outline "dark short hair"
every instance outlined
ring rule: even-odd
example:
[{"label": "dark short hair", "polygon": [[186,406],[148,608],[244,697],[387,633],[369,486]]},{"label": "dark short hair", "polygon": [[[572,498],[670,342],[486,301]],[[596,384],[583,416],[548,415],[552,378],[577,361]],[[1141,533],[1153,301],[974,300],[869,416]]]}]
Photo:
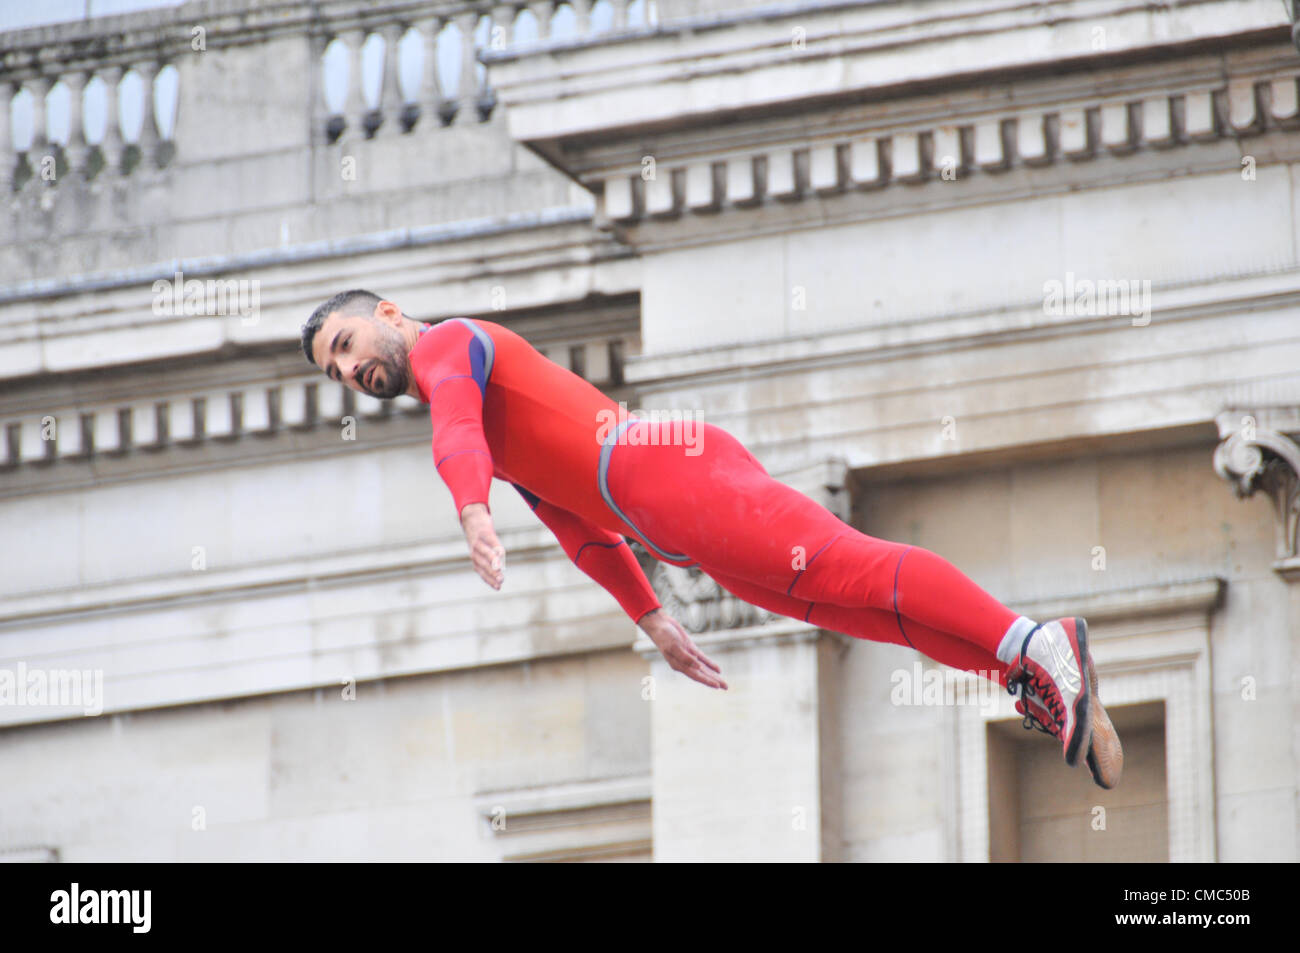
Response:
[{"label": "dark short hair", "polygon": [[384,299],[370,291],[362,289],[353,289],[336,294],[317,307],[302,328],[302,349],[308,361],[315,366],[315,362],[312,352],[315,335],[330,315],[337,312],[345,316],[367,316],[372,315],[376,306]]}]

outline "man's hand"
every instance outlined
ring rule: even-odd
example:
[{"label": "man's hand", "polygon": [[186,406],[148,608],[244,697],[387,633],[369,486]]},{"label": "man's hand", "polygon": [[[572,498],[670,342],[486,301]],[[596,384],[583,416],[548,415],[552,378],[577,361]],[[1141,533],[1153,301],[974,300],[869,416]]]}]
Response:
[{"label": "man's hand", "polygon": [[460,515],[461,523],[469,548],[473,566],[480,576],[495,589],[500,589],[504,579],[504,564],[505,552],[494,531],[492,519],[485,504],[472,503],[465,506]]},{"label": "man's hand", "polygon": [[726,690],[729,686],[720,678],[720,668],[699,650],[679,623],[660,609],[655,609],[641,617],[638,624],[664,656],[671,668],[707,686]]}]

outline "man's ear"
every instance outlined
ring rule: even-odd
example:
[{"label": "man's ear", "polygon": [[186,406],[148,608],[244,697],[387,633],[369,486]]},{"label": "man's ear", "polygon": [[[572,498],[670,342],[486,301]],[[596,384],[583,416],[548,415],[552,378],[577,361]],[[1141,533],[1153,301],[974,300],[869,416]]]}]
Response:
[{"label": "man's ear", "polygon": [[400,328],[404,316],[400,308],[394,303],[383,299],[376,307],[376,316],[382,321],[396,328]]}]

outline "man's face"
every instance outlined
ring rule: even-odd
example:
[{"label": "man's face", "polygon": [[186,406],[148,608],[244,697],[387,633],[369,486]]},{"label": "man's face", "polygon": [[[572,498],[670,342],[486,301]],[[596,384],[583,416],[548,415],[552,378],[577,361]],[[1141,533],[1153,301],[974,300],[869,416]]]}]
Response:
[{"label": "man's face", "polygon": [[405,393],[409,385],[408,354],[403,337],[396,326],[374,316],[345,316],[335,312],[328,317],[316,334],[313,343],[313,355],[317,364],[331,379],[339,381],[357,392],[383,399],[389,399]]}]

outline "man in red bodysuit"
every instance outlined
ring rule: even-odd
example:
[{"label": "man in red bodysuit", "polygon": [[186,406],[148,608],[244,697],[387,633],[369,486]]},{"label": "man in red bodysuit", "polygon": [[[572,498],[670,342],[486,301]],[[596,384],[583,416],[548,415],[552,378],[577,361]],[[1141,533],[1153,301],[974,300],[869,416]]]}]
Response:
[{"label": "man in red bodysuit", "polygon": [[937,661],[963,670],[995,674],[1027,722],[1061,741],[1066,764],[1075,765],[1082,753],[1097,784],[1113,788],[1122,769],[1122,747],[1099,699],[1084,619],[1066,618],[1039,624],[1006,608],[943,558],[924,549],[866,536],[808,497],[775,479],[731,434],[706,422],[692,447],[655,430],[660,423],[618,414],[618,405],[587,381],[544,357],[516,333],[492,321],[454,317],[432,325],[407,318],[398,306],[366,290],[336,294],[317,309],[303,328],[302,345],[308,360],[353,390],[386,400],[407,393],[430,406],[434,466],[451,492],[477,574],[498,590],[504,581],[504,551],[493,529],[488,490],[494,477],[513,484],[578,568],[605,588],[661,651],[672,668],[709,687],[727,689],[718,666],[700,651],[677,621],[665,614],[626,540],[635,538],[660,561],[699,568],[739,598],[771,611],[862,639],[908,645]]}]

